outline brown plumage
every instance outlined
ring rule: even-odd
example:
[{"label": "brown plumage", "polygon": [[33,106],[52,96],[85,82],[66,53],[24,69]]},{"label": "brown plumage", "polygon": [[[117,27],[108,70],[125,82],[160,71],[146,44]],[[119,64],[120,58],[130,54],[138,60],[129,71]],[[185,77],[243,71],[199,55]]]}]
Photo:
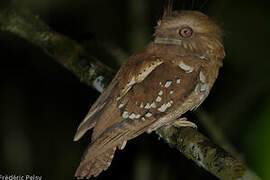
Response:
[{"label": "brown plumage", "polygon": [[205,15],[199,12],[191,11],[169,12],[158,23],[154,36],[154,41],[149,44],[144,50],[133,55],[124,63],[115,77],[107,88],[100,96],[92,107],[84,120],[80,125],[76,134],[74,140],[78,140],[89,129],[94,128],[92,136],[92,142],[84,153],[80,164],[76,172],[77,178],[89,178],[92,176],[96,176],[109,167],[113,157],[116,148],[122,149],[128,140],[132,139],[146,131],[150,132],[162,126],[176,123],[180,126],[195,126],[190,122],[180,118],[186,111],[196,109],[203,101],[207,96],[217,77],[219,68],[222,66],[222,60],[225,55],[222,43],[221,31],[218,26]]}]

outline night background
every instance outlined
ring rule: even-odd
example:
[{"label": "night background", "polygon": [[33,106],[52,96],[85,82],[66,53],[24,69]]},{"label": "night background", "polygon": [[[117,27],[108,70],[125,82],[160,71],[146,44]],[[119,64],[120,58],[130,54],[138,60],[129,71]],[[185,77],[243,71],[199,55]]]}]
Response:
[{"label": "night background", "polygon": [[[0,174],[13,174],[20,175],[33,174],[41,176],[45,179],[75,179],[74,174],[83,152],[90,142],[90,132],[78,142],[73,142],[73,137],[79,124],[87,113],[91,105],[97,98],[99,93],[79,81],[73,74],[63,67],[37,47],[13,34],[5,32],[0,32]],[[212,17],[223,29],[226,57],[218,78],[209,96],[198,110],[207,114],[218,128],[218,134],[223,134],[229,141],[240,158],[263,179],[270,179],[270,79],[269,75],[270,69],[270,1],[242,0],[235,1],[231,0],[212,1],[194,0],[175,0],[174,10],[192,9],[201,11]],[[110,48],[122,60],[137,51],[145,47],[151,39],[156,23],[162,16],[164,4],[163,0],[56,0],[18,0],[6,1],[0,0],[0,10],[12,6],[27,8],[44,20],[53,30],[66,35],[91,49],[95,55],[116,70],[122,62],[113,63],[106,59],[104,54],[93,50],[95,46],[101,45]],[[128,142],[125,150],[117,151],[111,166],[96,179],[143,180],[211,179],[218,179],[189,160],[176,150],[171,148],[154,133],[142,135]],[[219,138],[213,136],[194,114],[190,114],[190,120],[198,124],[198,130],[214,141]]]}]

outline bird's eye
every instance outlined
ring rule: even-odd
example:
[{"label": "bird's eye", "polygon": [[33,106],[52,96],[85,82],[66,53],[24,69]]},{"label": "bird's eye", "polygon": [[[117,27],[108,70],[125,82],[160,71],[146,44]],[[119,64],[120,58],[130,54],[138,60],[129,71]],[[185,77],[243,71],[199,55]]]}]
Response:
[{"label": "bird's eye", "polygon": [[192,28],[188,26],[184,26],[186,27],[182,27],[179,31],[179,35],[183,38],[188,38],[192,36],[193,32]]}]

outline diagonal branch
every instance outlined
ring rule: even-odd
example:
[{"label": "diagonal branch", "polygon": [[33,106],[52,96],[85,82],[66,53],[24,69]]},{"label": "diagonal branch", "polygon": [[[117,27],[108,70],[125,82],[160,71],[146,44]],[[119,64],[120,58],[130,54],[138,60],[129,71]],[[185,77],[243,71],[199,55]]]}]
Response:
[{"label": "diagonal branch", "polygon": [[189,159],[193,160],[197,165],[203,168],[213,174],[217,177],[224,180],[233,179],[252,180],[256,180],[260,179],[259,177],[245,166],[241,161],[235,158],[223,149],[218,146],[212,142],[206,137],[193,128],[182,128],[178,129],[174,127],[169,128],[165,127],[156,131],[156,133],[168,143],[170,147],[175,148],[182,153]]},{"label": "diagonal branch", "polygon": [[[86,83],[100,92],[102,92],[104,88],[112,78],[115,72],[110,68],[101,63],[98,59],[85,50],[83,46],[65,36],[53,31],[40,19],[27,11],[22,11],[18,12],[13,10],[6,10],[4,11],[0,11],[0,30],[12,33],[28,41],[44,50],[44,52],[50,56],[59,63],[78,77],[80,81]],[[188,158],[194,161],[197,165],[202,167],[220,179],[232,179],[255,180],[260,179],[243,163],[212,142],[198,131],[191,128],[182,128],[178,129],[174,127],[164,127],[155,132],[170,145],[170,147],[176,148]]]},{"label": "diagonal branch", "polygon": [[44,50],[45,53],[50,56],[56,61],[62,65],[78,77],[80,81],[86,83],[100,92],[102,92],[104,88],[109,82],[111,78],[115,72],[110,68],[99,62],[96,57],[92,56],[79,44],[73,40],[59,33],[55,32],[37,16],[33,15],[27,10],[19,11],[9,10],[5,10],[0,12],[0,30],[12,33],[28,41]]}]

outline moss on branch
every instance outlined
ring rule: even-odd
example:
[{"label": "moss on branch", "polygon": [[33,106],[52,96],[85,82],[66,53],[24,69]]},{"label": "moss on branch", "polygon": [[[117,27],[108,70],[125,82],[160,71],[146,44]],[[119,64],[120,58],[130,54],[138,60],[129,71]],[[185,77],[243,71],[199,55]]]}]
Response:
[{"label": "moss on branch", "polygon": [[[71,39],[59,33],[55,32],[38,17],[33,15],[27,11],[22,11],[18,12],[13,10],[7,10],[3,11],[0,11],[0,30],[12,33],[24,39],[41,48],[46,53],[78,77],[80,81],[86,83],[100,92],[102,91],[113,77],[115,71],[98,61],[91,53],[86,51],[83,46]],[[158,135],[168,143],[172,147],[177,149],[188,158],[194,161],[197,165],[202,167],[220,179],[232,179],[255,180],[260,179],[240,161],[232,156],[224,150],[213,143],[207,138],[195,129],[189,128],[182,128],[178,129],[174,127],[164,127],[156,131]]]},{"label": "moss on branch", "polygon": [[251,180],[255,180],[260,179],[256,175],[245,166],[241,161],[237,159],[232,156],[227,152],[213,143],[206,137],[200,133],[195,129],[187,127],[183,128],[167,127],[163,127],[155,132],[171,146],[169,147],[175,148],[183,154],[189,159],[193,160],[197,165],[203,168],[211,173],[217,177],[221,179],[234,179]]}]

